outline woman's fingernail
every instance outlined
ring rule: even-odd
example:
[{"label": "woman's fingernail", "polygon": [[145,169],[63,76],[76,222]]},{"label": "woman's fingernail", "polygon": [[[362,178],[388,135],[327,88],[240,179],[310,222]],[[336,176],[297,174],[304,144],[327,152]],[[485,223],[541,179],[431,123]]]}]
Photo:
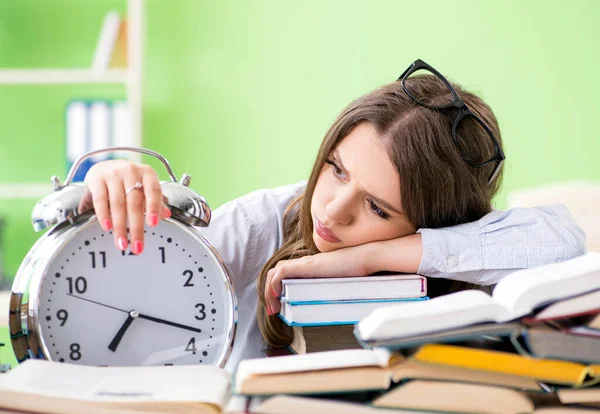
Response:
[{"label": "woman's fingernail", "polygon": [[274,298],[277,298],[278,297],[274,289],[272,289],[272,293]]},{"label": "woman's fingernail", "polygon": [[159,221],[159,219],[157,215],[155,214],[149,214],[147,218],[148,224],[153,227],[157,225]]},{"label": "woman's fingernail", "polygon": [[272,314],[272,313],[271,309],[269,305],[266,306],[268,316],[271,316]]},{"label": "woman's fingernail", "polygon": [[121,251],[125,251],[127,248],[127,239],[123,236],[122,236],[118,238],[117,242],[118,246]]},{"label": "woman's fingernail", "polygon": [[141,254],[143,250],[143,244],[140,240],[134,242],[133,250],[134,254]]},{"label": "woman's fingernail", "polygon": [[108,231],[112,229],[112,223],[110,219],[106,219],[102,222],[102,226],[105,231]]},{"label": "woman's fingernail", "polygon": [[166,211],[165,214],[166,218],[170,218],[172,215],[171,210],[167,208],[166,207]]}]

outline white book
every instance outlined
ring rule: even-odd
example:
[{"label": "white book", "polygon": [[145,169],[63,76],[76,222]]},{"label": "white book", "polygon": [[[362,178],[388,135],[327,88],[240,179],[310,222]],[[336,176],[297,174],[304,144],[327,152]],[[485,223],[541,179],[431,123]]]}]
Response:
[{"label": "white book", "polygon": [[[110,110],[107,102],[101,101],[95,101],[89,106],[90,136],[90,150],[92,151],[109,148],[111,146],[110,141]],[[95,162],[106,160],[108,157],[108,153],[102,153],[93,156],[91,159]]]},{"label": "white book", "polygon": [[113,11],[106,14],[103,23],[98,40],[92,65],[92,69],[95,73],[102,74],[108,69],[110,61],[117,38],[121,21],[119,14]]},{"label": "white book", "polygon": [[592,252],[564,262],[513,272],[498,283],[492,296],[478,290],[467,290],[443,296],[427,301],[377,309],[357,324],[356,333],[358,339],[366,342],[406,337],[488,322],[504,322],[518,319],[531,313],[541,306],[588,292],[600,289],[600,253]]},{"label": "white book", "polygon": [[74,101],[68,104],[66,112],[66,127],[67,145],[66,143],[67,160],[71,163],[84,154],[89,151],[87,142],[88,120],[87,114],[88,110],[84,101]]},{"label": "white book", "polygon": [[361,277],[324,278],[302,279],[284,279],[282,296],[291,302],[375,299],[392,299],[418,297],[423,297],[427,295],[427,286],[425,277],[418,275],[412,274],[408,275],[371,276]]},{"label": "white book", "polygon": [[425,298],[413,298],[386,300],[369,300],[302,302],[289,302],[286,297],[281,299],[282,307],[279,315],[287,325],[294,326],[308,326],[329,325],[354,324],[368,315],[376,309],[386,307],[412,303],[415,301],[427,300],[426,296]]}]

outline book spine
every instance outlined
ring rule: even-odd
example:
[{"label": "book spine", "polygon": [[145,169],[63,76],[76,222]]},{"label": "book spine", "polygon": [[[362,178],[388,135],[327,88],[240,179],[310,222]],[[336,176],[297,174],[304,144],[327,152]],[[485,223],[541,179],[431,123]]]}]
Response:
[{"label": "book spine", "polygon": [[318,305],[343,305],[365,303],[365,304],[372,303],[395,303],[412,302],[425,301],[430,299],[426,296],[424,297],[409,298],[395,299],[375,299],[353,300],[326,300],[304,301],[289,301],[286,297],[281,297],[280,299],[282,303],[286,303],[291,306]]},{"label": "book spine", "polygon": [[120,16],[115,12],[110,12],[105,16],[96,48],[96,49],[92,66],[92,70],[97,73],[103,73],[108,68],[119,30],[120,26]]}]

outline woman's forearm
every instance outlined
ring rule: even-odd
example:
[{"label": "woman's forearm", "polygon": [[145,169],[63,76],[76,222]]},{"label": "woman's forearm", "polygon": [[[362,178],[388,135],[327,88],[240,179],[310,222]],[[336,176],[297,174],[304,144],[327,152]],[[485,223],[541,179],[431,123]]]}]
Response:
[{"label": "woman's forearm", "polygon": [[375,242],[368,244],[365,253],[366,266],[369,274],[381,271],[387,271],[409,273],[417,273],[423,256],[422,238],[421,234],[413,234],[406,236],[389,240]]}]

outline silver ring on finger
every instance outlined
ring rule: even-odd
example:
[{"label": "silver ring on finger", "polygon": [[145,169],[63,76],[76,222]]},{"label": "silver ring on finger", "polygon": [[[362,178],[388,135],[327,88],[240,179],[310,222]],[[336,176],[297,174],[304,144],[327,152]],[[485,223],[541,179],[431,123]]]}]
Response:
[{"label": "silver ring on finger", "polygon": [[143,187],[143,186],[142,182],[138,181],[139,182],[136,182],[134,186],[126,190],[125,195],[127,195],[133,191],[136,190],[142,189]]}]

